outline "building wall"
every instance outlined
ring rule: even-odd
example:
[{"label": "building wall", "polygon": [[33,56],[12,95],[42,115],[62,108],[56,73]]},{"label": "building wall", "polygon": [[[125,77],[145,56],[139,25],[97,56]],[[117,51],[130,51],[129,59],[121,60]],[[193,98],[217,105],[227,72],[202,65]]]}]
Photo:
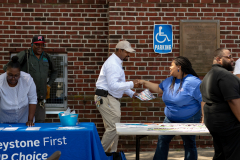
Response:
[{"label": "building wall", "polygon": [[[0,0],[0,68],[9,61],[9,52],[17,52],[30,47],[31,39],[35,34],[42,34],[47,39],[46,51],[63,52],[67,52],[68,56],[68,106],[72,109],[76,110],[79,115],[79,122],[94,122],[101,138],[104,131],[102,120],[100,115],[94,104],[93,99],[95,84],[102,65],[110,53],[114,52],[115,45],[121,39],[125,39],[131,42],[137,53],[132,54],[128,62],[124,62],[124,66],[127,80],[140,79],[144,79],[159,83],[169,76],[169,67],[171,62],[174,57],[179,56],[180,41],[179,32],[179,19],[208,20],[220,20],[220,46],[229,48],[236,60],[240,55],[238,55],[240,42],[239,37],[240,33],[239,28],[240,24],[239,20],[240,12],[239,0],[107,0]],[[158,98],[149,102],[144,102],[124,96],[121,101],[122,109],[122,115],[121,122],[162,122],[164,118],[164,104],[161,99],[161,94]],[[173,24],[173,52],[168,54],[157,54],[153,52],[153,24]],[[119,149],[127,151],[135,150],[135,136],[120,136]],[[155,150],[158,136],[149,136],[141,140],[141,146],[142,150]],[[197,136],[197,147],[212,147],[212,138],[209,136]],[[180,136],[176,136],[169,146],[172,148],[183,148]],[[57,115],[47,115],[47,122],[59,122]],[[137,89],[138,92],[143,89]]]}]

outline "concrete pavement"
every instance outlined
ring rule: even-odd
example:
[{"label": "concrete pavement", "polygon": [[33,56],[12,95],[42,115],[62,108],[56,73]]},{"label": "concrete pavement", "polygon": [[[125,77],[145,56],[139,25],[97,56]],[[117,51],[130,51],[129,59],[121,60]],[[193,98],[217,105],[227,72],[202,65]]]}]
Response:
[{"label": "concrete pavement", "polygon": [[[198,148],[198,160],[211,160],[214,154],[214,149],[212,148],[208,148],[202,149]],[[180,149],[178,150],[171,150],[169,151],[168,160],[184,160],[184,150],[180,150]],[[140,151],[140,160],[152,160],[154,155],[154,152],[146,152]],[[135,152],[126,152],[125,155],[127,160],[135,160]]]}]

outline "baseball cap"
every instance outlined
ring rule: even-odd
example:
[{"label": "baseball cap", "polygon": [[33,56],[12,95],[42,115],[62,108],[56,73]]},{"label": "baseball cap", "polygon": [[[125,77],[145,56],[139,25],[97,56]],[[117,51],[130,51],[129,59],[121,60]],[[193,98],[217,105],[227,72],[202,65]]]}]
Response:
[{"label": "baseball cap", "polygon": [[131,45],[128,41],[124,40],[125,41],[120,41],[116,46],[117,49],[123,49],[127,51],[128,52],[133,53],[131,52],[136,52],[131,46]]},{"label": "baseball cap", "polygon": [[32,40],[32,43],[46,43],[45,40],[45,38],[43,36],[39,35],[35,35]]}]

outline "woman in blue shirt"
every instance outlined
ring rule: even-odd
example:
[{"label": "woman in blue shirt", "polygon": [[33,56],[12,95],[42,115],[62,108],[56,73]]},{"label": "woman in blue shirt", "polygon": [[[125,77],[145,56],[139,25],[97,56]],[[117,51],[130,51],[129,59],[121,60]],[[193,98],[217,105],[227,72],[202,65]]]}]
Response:
[{"label": "woman in blue shirt", "polygon": [[[148,81],[140,80],[139,82],[152,91],[161,94],[163,93],[162,98],[166,106],[164,112],[166,116],[163,123],[199,123],[201,118],[201,106],[202,98],[200,88],[201,81],[193,69],[190,61],[185,57],[179,56],[172,61],[170,68],[170,75],[172,76],[166,79],[159,85]],[[174,135],[160,135],[158,138],[158,143],[153,160],[167,160],[169,148],[169,144]],[[197,137],[194,135],[182,135],[183,143],[185,151],[185,160],[197,160],[197,151],[195,139]]]}]

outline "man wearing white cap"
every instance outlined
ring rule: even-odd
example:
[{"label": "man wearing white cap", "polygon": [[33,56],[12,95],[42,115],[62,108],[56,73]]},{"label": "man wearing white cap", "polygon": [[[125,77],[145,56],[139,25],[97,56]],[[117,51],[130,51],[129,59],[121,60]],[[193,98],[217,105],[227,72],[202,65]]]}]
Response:
[{"label": "man wearing white cap", "polygon": [[137,95],[131,88],[140,86],[137,79],[132,81],[126,82],[125,78],[125,74],[122,66],[122,62],[128,60],[129,55],[135,51],[131,46],[129,42],[124,40],[119,42],[116,46],[116,51],[106,60],[101,69],[96,85],[96,91],[94,99],[97,107],[102,116],[103,121],[105,129],[105,132],[102,138],[102,144],[105,151],[116,152],[118,143],[118,136],[116,132],[116,128],[115,123],[120,123],[121,111],[119,99],[123,96],[124,93],[131,97],[135,97]]}]

